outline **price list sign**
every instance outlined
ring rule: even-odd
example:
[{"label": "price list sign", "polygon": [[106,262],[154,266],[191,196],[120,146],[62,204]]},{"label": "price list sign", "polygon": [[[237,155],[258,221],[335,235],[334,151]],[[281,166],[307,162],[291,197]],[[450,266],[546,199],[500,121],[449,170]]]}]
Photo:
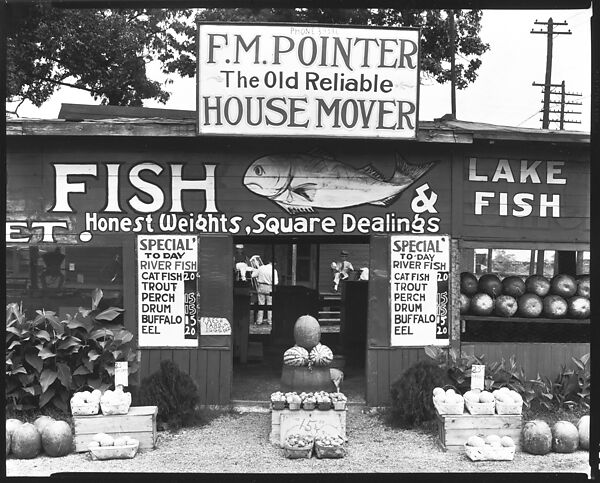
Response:
[{"label": "price list sign", "polygon": [[138,297],[138,338],[140,347],[198,347],[198,325],[197,321],[198,303],[197,291],[198,253],[198,236],[176,235],[140,235],[137,239]]},{"label": "price list sign", "polygon": [[449,288],[450,250],[449,236],[416,236],[392,236],[390,253],[391,317],[391,346],[423,347],[428,345],[449,346],[448,292]]}]

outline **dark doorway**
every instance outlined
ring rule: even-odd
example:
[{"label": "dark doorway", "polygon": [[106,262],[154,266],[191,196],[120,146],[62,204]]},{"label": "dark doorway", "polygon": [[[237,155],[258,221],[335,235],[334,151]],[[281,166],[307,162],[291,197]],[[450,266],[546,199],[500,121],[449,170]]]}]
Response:
[{"label": "dark doorway", "polygon": [[[365,372],[367,310],[368,298],[369,240],[365,237],[309,237],[295,238],[274,237],[265,239],[250,238],[234,240],[234,258],[237,266],[234,275],[234,356],[232,400],[267,401],[271,393],[280,390],[283,353],[294,344],[293,331],[294,323],[300,315],[309,314],[317,318],[321,326],[321,342],[331,348],[334,354],[332,366],[340,369],[345,373],[341,389],[351,401],[364,402],[366,389]],[[272,282],[276,277],[278,284],[273,286],[270,298],[258,298],[262,288],[258,280]],[[269,276],[257,275],[260,266],[265,266],[273,261]],[[271,310],[271,324],[268,324],[267,309]]]}]

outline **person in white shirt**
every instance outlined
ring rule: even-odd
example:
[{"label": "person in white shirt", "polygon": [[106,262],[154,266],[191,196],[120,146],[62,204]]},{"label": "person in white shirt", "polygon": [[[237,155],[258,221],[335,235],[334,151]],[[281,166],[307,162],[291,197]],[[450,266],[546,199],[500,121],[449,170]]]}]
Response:
[{"label": "person in white shirt", "polygon": [[[272,294],[273,286],[278,284],[278,274],[272,263],[268,262],[267,264],[260,266],[252,272],[252,277],[256,278],[258,303],[260,305],[272,305]],[[264,311],[262,308],[258,310],[256,318],[256,325],[261,325],[263,322]],[[267,309],[267,324],[272,326],[272,311]]]},{"label": "person in white shirt", "polygon": [[341,261],[337,262],[332,262],[331,267],[334,276],[333,281],[333,288],[334,292],[338,291],[339,284],[341,280],[348,280],[350,272],[354,272],[354,267],[348,259],[349,253],[345,250],[341,250],[340,255]]}]

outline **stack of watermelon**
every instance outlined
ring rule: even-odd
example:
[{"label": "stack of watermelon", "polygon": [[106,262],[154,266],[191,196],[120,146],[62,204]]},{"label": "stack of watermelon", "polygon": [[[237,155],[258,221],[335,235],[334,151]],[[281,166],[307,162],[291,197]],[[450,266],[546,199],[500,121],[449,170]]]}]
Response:
[{"label": "stack of watermelon", "polygon": [[585,319],[590,317],[590,276],[586,274],[575,277],[565,274],[557,274],[550,280],[541,275],[531,275],[524,280],[518,276],[511,276],[500,279],[497,275],[490,273],[484,274],[479,279],[471,272],[462,272],[460,287],[460,313],[484,316],[514,317],[513,316],[532,318],[538,317],[553,318],[568,318]]},{"label": "stack of watermelon", "polygon": [[60,456],[65,456],[71,452],[73,444],[73,438],[71,426],[65,421],[60,421],[48,416],[40,416],[32,423],[23,422],[17,419],[8,419],[6,422],[6,457],[10,454],[15,458],[22,459],[29,459],[34,458],[40,454],[42,450],[49,456],[55,457]]},{"label": "stack of watermelon", "polygon": [[329,347],[320,343],[321,332],[319,323],[315,318],[309,315],[304,315],[297,320],[294,327],[294,339],[296,344],[290,348],[284,353],[283,359],[284,365],[295,366],[329,366],[333,360],[333,353]]},{"label": "stack of watermelon", "polygon": [[558,421],[551,428],[544,420],[535,420],[527,422],[523,427],[522,432],[522,444],[523,450],[531,454],[540,455],[544,455],[552,451],[559,453],[572,453],[579,449],[585,450],[589,450],[589,442],[590,420],[589,414],[580,418],[576,425],[568,421]]}]

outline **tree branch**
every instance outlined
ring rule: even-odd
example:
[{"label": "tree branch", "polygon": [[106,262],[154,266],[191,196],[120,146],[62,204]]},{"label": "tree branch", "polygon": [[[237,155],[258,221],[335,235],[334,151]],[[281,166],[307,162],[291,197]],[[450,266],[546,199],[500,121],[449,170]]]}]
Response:
[{"label": "tree branch", "polygon": [[84,90],[93,94],[99,94],[98,92],[93,89],[61,81],[49,78],[43,78],[42,81],[49,82],[53,84]]}]

